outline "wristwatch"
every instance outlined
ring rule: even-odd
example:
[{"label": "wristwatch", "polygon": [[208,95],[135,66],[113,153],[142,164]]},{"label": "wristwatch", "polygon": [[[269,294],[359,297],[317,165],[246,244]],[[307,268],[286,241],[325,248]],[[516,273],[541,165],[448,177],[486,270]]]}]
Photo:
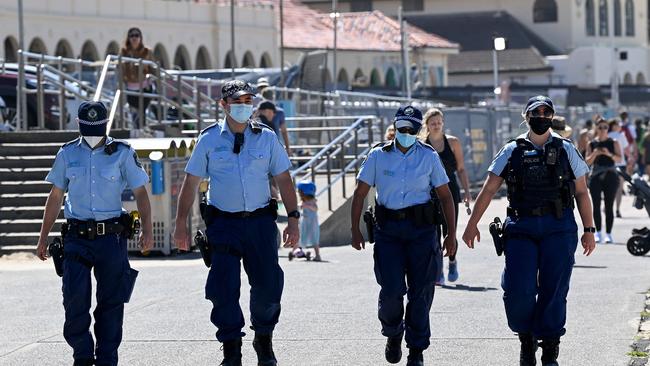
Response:
[{"label": "wristwatch", "polygon": [[596,228],[594,227],[584,227],[584,233],[596,233]]},{"label": "wristwatch", "polygon": [[300,217],[300,212],[298,210],[294,210],[290,212],[286,215],[290,218],[294,218],[299,219]]}]

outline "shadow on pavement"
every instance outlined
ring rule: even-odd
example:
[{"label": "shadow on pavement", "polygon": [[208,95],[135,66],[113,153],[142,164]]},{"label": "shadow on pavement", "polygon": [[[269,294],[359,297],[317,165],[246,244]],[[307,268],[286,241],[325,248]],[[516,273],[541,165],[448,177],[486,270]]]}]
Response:
[{"label": "shadow on pavement", "polygon": [[484,292],[497,290],[497,288],[491,287],[477,287],[460,284],[453,286],[446,285],[440,286],[444,289],[461,291],[478,292]]},{"label": "shadow on pavement", "polygon": [[135,260],[133,261],[142,260],[192,260],[202,258],[200,253],[197,249],[196,251],[186,252],[173,251],[170,255],[165,256],[162,252],[154,251],[156,252],[151,252],[147,255],[144,255],[138,252],[133,253],[129,253],[129,260]]},{"label": "shadow on pavement", "polygon": [[600,266],[582,265],[574,265],[574,268],[591,269],[604,269],[609,268],[606,266]]}]

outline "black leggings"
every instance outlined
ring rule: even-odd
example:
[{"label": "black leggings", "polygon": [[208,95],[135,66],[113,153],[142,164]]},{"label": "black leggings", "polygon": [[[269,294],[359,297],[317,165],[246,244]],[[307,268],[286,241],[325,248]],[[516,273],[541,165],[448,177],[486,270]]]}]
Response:
[{"label": "black leggings", "polygon": [[593,213],[596,229],[599,233],[601,229],[601,193],[604,197],[604,206],[606,225],[606,233],[611,233],[614,220],[614,216],[613,207],[619,182],[618,175],[614,172],[606,172],[594,177],[592,177],[589,184],[589,187],[593,205]]}]

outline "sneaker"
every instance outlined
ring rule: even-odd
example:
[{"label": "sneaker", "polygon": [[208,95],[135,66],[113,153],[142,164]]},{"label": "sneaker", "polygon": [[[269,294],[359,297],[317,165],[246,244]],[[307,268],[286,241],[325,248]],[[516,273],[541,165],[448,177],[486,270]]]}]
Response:
[{"label": "sneaker", "polygon": [[619,210],[617,210],[616,213],[616,217],[618,218],[622,218],[621,214]]},{"label": "sneaker", "polygon": [[606,233],[605,238],[605,243],[613,243],[613,241],[612,237],[610,233]]},{"label": "sneaker", "polygon": [[601,233],[597,231],[596,233],[595,231],[595,242],[600,243],[602,243],[602,240]]},{"label": "sneaker", "polygon": [[[449,282],[454,282],[458,279],[459,275],[457,265],[457,261],[450,261],[449,263],[448,276],[447,278]],[[444,282],[444,278],[443,276],[443,280]]]},{"label": "sneaker", "polygon": [[440,276],[436,282],[436,285],[439,286],[444,286],[445,284],[445,280],[444,273],[441,272]]}]

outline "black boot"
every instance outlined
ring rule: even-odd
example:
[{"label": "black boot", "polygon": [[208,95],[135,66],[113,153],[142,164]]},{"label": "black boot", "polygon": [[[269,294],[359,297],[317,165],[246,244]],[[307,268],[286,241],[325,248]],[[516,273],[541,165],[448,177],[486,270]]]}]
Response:
[{"label": "black boot", "polygon": [[261,335],[256,333],[253,342],[253,346],[257,354],[258,360],[258,366],[277,366],[277,361],[274,354],[272,346],[272,334]]},{"label": "black boot", "polygon": [[78,359],[73,361],[73,366],[90,366],[94,365],[94,360],[92,359]]},{"label": "black boot", "polygon": [[394,364],[401,362],[402,354],[401,345],[402,343],[403,333],[400,333],[399,335],[387,338],[385,350],[385,357],[388,362]]},{"label": "black boot", "polygon": [[406,366],[424,366],[424,362],[423,357],[422,350],[414,348],[410,348],[409,350],[409,354],[407,358],[407,362]]},{"label": "black boot", "polygon": [[222,346],[224,358],[220,365],[225,366],[242,366],[242,356],[241,352],[242,342],[241,338],[237,339],[223,342]]},{"label": "black boot", "polygon": [[536,339],[530,334],[519,334],[519,339],[521,343],[520,354],[520,366],[534,366],[537,364],[535,355],[538,348],[538,343]]},{"label": "black boot", "polygon": [[560,341],[558,337],[554,339],[548,339],[542,340],[541,344],[542,352],[542,356],[541,358],[543,366],[559,366],[557,359],[559,355],[559,347]]}]

